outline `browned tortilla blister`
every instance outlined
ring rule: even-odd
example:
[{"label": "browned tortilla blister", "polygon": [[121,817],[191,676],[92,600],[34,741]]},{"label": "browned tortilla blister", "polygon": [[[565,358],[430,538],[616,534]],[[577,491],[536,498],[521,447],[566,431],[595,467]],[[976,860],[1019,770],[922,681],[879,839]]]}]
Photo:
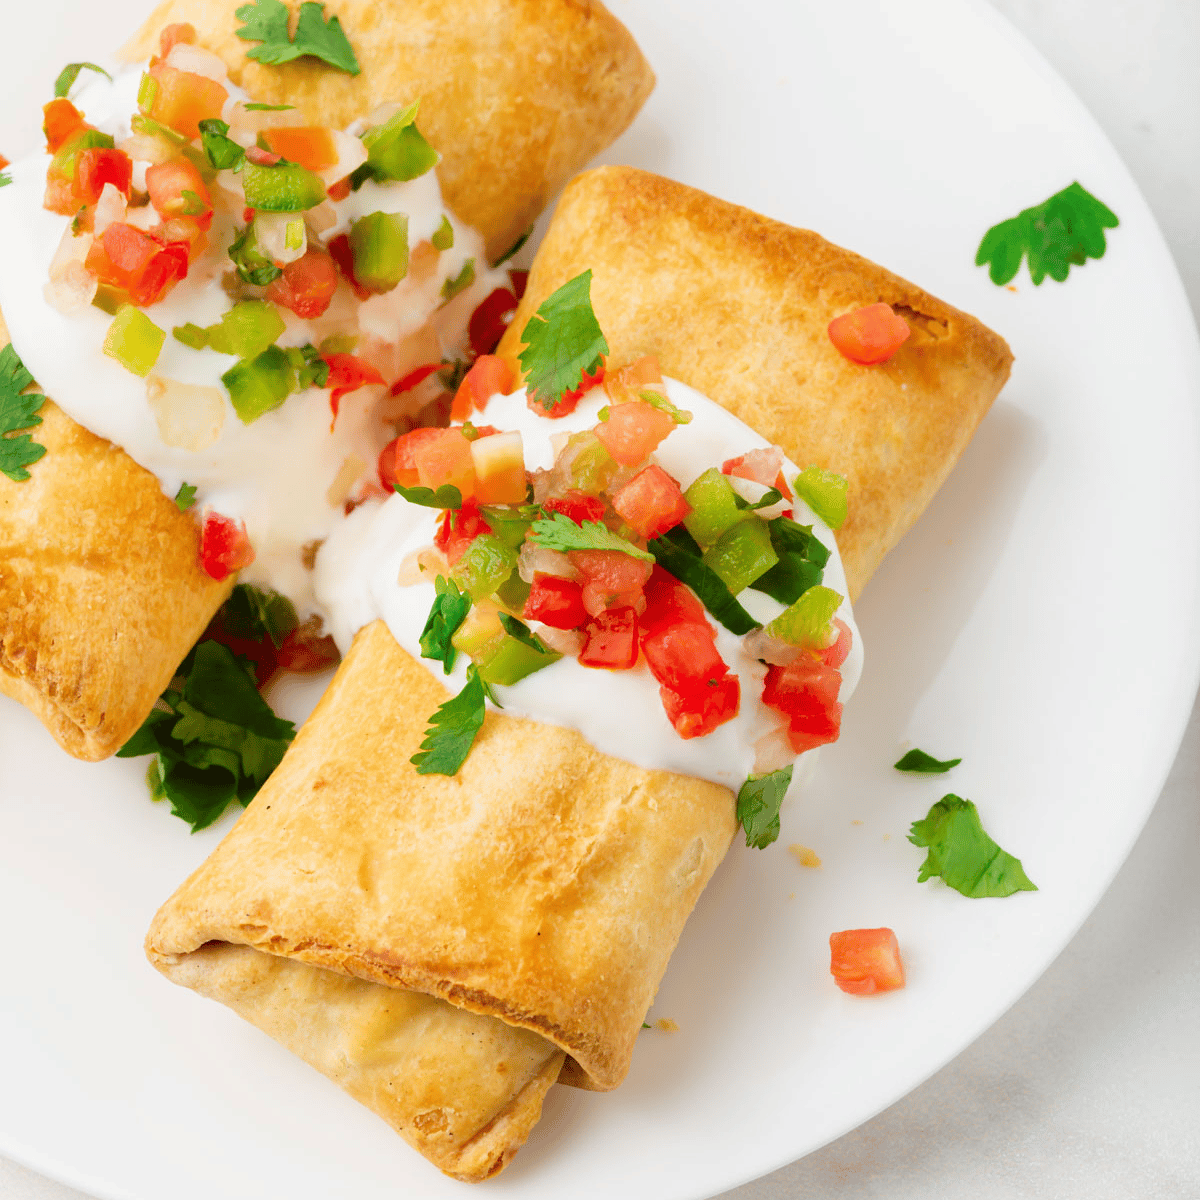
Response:
[{"label": "browned tortilla blister", "polygon": [[[496,1064],[509,1061],[499,1030],[538,1040],[549,1069],[565,1054],[562,1081],[604,1090],[618,1084],[682,926],[736,831],[733,793],[703,780],[639,768],[595,750],[575,731],[490,712],[463,768],[452,778],[418,775],[409,761],[446,689],[376,621],[360,632],[326,696],[254,803],[214,853],[159,911],[147,937],[147,953],[163,974],[232,1006],[370,1105],[438,1166],[459,1178],[480,1179],[504,1165],[535,1121],[550,1071],[522,1092],[526,1114],[489,1142],[490,1161],[471,1130],[492,1130],[514,1102],[444,1075],[459,1037],[496,1038]],[[514,355],[525,320],[557,286],[586,269],[614,368],[648,352],[658,354],[667,373],[700,389],[786,448],[793,459],[850,475],[847,570],[856,591],[944,479],[1007,376],[1011,357],[1003,341],[974,320],[874,265],[819,238],[642,172],[610,167],[581,176],[568,188],[533,267],[528,295],[501,349]],[[397,1081],[385,1104],[359,1078],[381,1060],[376,1037],[361,1041],[362,1063],[345,1050],[310,982],[298,996],[264,983],[247,1003],[240,973],[259,976],[272,958],[286,958],[308,980],[333,973],[369,982],[375,1006],[412,988],[462,1011],[462,1025],[401,1033],[398,1010],[378,1037],[420,1042],[427,1066],[413,1075],[408,1057],[392,1059]],[[833,315],[883,299],[898,306],[915,327],[909,343],[883,367],[854,367],[839,356],[824,331]],[[411,1088],[442,1097],[416,1101]]]},{"label": "browned tortilla blister", "polygon": [[[168,23],[188,21],[198,30],[198,42],[223,57],[233,80],[262,102],[294,104],[316,123],[338,127],[367,116],[381,103],[421,101],[418,124],[443,157],[437,169],[446,203],[458,217],[481,232],[493,258],[507,251],[566,180],[627,127],[653,87],[653,75],[629,33],[597,0],[329,0],[325,16],[339,15],[363,69],[354,77],[309,59],[275,68],[245,58],[255,44],[236,38],[238,0],[167,0],[123,52],[134,61],[155,54],[160,30]],[[196,517],[179,513],[153,477],[112,444],[89,433],[51,404],[37,437],[49,450],[25,482],[0,481],[0,689],[29,707],[72,755],[93,760],[111,755],[131,736],[226,596],[230,586],[212,582],[198,566]]]}]

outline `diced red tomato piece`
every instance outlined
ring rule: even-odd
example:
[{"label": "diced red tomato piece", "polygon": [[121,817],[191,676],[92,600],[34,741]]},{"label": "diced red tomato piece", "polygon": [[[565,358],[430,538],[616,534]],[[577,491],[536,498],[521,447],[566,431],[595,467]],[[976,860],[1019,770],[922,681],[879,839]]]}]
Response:
[{"label": "diced red tomato piece", "polygon": [[314,673],[336,665],[340,657],[336,644],[331,636],[322,633],[323,624],[320,618],[314,616],[298,626],[287,635],[277,651],[279,669],[295,673]]},{"label": "diced red tomato piece", "polygon": [[418,472],[420,486],[435,489],[444,485],[456,486],[464,498],[472,496],[475,490],[476,476],[471,449],[471,441],[464,436],[460,427],[433,431],[438,436],[421,441],[413,448],[413,460]]},{"label": "diced red tomato piece", "polygon": [[201,567],[212,578],[219,581],[254,561],[255,553],[250,543],[244,523],[215,512],[207,512],[201,531],[199,554]]},{"label": "diced red tomato piece", "polygon": [[75,159],[74,194],[79,203],[90,206],[97,203],[106,184],[112,184],[125,198],[129,198],[132,175],[132,160],[123,151],[107,148],[90,148],[76,152]]},{"label": "diced red tomato piece", "polygon": [[350,180],[347,176],[346,178],[338,181],[328,187],[327,192],[328,198],[332,201],[339,202],[345,199],[349,196],[351,189]]},{"label": "diced red tomato piece", "polygon": [[546,512],[559,512],[581,526],[584,521],[600,522],[603,518],[605,513],[605,503],[597,497],[589,495],[576,489],[570,489],[565,495],[547,500],[542,506]]},{"label": "diced red tomato piece", "polygon": [[692,510],[674,478],[657,464],[651,464],[616,492],[611,501],[613,508],[640,536],[649,540],[660,536],[680,523]]},{"label": "diced red tomato piece", "polygon": [[691,688],[681,693],[664,686],[660,687],[660,696],[664,709],[680,737],[688,739],[707,735],[723,724],[737,716],[740,706],[740,683],[737,675],[726,675],[697,688]]},{"label": "diced red tomato piece", "polygon": [[797,754],[838,739],[843,706],[837,700],[841,682],[840,672],[835,668],[825,666],[817,657],[804,656],[787,666],[769,665],[763,689],[762,703],[787,717],[789,743]]},{"label": "diced red tomato piece", "polygon": [[328,250],[342,275],[350,285],[359,300],[368,299],[373,293],[359,283],[354,274],[352,249],[347,234],[340,234],[328,243]]},{"label": "diced red tomato piece", "polygon": [[587,612],[594,617],[609,609],[629,607],[639,610],[645,607],[643,588],[651,574],[652,564],[619,551],[588,551],[570,551],[568,557],[579,574],[582,585],[582,599]]},{"label": "diced red tomato piece", "polygon": [[177,43],[195,44],[196,34],[194,26],[186,22],[168,24],[160,33],[159,45],[160,49],[160,57],[165,59]]},{"label": "diced red tomato piece", "polygon": [[837,669],[841,667],[848,655],[852,645],[852,635],[848,626],[839,618],[834,617],[834,624],[838,631],[838,637],[829,647],[820,653],[821,660],[826,667]]},{"label": "diced red tomato piece", "polygon": [[582,600],[582,589],[577,582],[542,572],[535,572],[529,595],[524,607],[523,615],[526,620],[536,620],[557,629],[568,630],[576,629],[589,618]]},{"label": "diced red tomato piece", "polygon": [[642,652],[656,680],[672,691],[685,694],[691,689],[710,686],[728,674],[728,668],[718,652],[712,628],[705,621],[701,623],[679,623],[660,628],[642,637]]},{"label": "diced red tomato piece", "polygon": [[336,353],[323,356],[330,369],[326,386],[331,389],[330,403],[333,416],[331,423],[331,430],[337,417],[341,400],[346,395],[364,386],[384,383],[383,378],[376,368],[357,356],[343,353]]},{"label": "diced red tomato piece", "polygon": [[411,371],[392,384],[389,390],[391,396],[397,396],[414,389],[445,364],[439,362],[422,365]]},{"label": "diced red tomato piece", "polygon": [[622,465],[631,466],[643,462],[676,426],[670,414],[641,401],[611,405],[608,419],[595,426],[595,434],[616,461]]},{"label": "diced red tomato piece", "polygon": [[315,319],[325,313],[336,291],[338,280],[338,270],[330,255],[311,246],[301,258],[285,265],[280,275],[267,286],[266,299],[288,309],[303,319]]},{"label": "diced red tomato piece", "polygon": [[656,355],[644,355],[626,366],[608,374],[605,379],[605,388],[615,405],[639,400],[641,391],[646,390],[660,391],[663,383],[659,361]]},{"label": "diced red tomato piece", "polygon": [[338,160],[338,154],[331,134],[328,128],[316,126],[288,126],[266,129],[261,136],[270,150],[281,157],[318,173],[335,165]]},{"label": "diced red tomato piece", "polygon": [[838,987],[845,992],[855,995],[866,995],[899,989],[905,987],[905,972],[896,934],[887,927],[874,929],[859,929],[836,932],[830,935],[831,972]]},{"label": "diced red tomato piece", "polygon": [[589,620],[584,629],[586,641],[577,659],[584,666],[617,670],[630,669],[636,664],[638,656],[638,620],[636,611],[631,605],[602,611]]},{"label": "diced red tomato piece", "polygon": [[639,620],[644,633],[655,633],[675,624],[707,625],[707,617],[702,603],[688,587],[660,566],[655,565],[644,589],[646,608]]},{"label": "diced red tomato piece", "polygon": [[197,167],[186,158],[180,157],[149,167],[146,172],[146,186],[152,204],[164,221],[179,217],[186,217],[196,223],[199,228],[206,230],[211,226],[213,211],[211,196]]},{"label": "diced red tomato piece", "polygon": [[164,222],[149,231],[149,235],[163,247],[177,242],[185,247],[190,264],[208,247],[208,234],[189,217],[176,217]]},{"label": "diced red tomato piece", "polygon": [[876,365],[889,359],[910,335],[911,331],[906,321],[895,312],[889,304],[881,302],[858,309],[835,318],[828,326],[828,335],[835,348],[848,360],[860,365]]},{"label": "diced red tomato piece", "polygon": [[518,305],[518,299],[510,289],[496,288],[476,307],[469,321],[468,332],[471,348],[475,355],[491,355],[506,330],[510,320]]},{"label": "diced red tomato piece", "polygon": [[186,276],[188,267],[188,250],[181,242],[162,246],[152,237],[125,223],[115,222],[92,244],[85,261],[86,268],[102,281],[127,291],[133,304],[144,307],[159,301],[175,283]]},{"label": "diced red tomato piece", "polygon": [[512,289],[519,302],[523,298],[527,285],[529,273],[528,269],[510,269],[508,273],[510,278]]},{"label": "diced red tomato piece", "polygon": [[214,80],[194,72],[182,71],[160,62],[149,67],[149,73],[156,85],[147,115],[168,126],[190,139],[199,137],[198,124],[200,120],[220,117],[223,106],[228,97],[227,90]]},{"label": "diced red tomato piece", "polygon": [[91,127],[85,121],[82,115],[67,98],[56,98],[43,106],[43,131],[46,137],[47,151],[52,154],[57,153],[66,143]]},{"label": "diced red tomato piece", "polygon": [[473,411],[482,411],[493,394],[508,394],[513,384],[513,371],[504,359],[488,354],[478,357],[464,378],[456,394],[451,409],[451,420],[462,421],[467,419]]},{"label": "diced red tomato piece", "polygon": [[482,515],[478,506],[473,499],[467,498],[459,510],[446,510],[435,538],[435,545],[442,550],[451,565],[458,561],[470,543],[481,533],[491,533],[492,529]]},{"label": "diced red tomato piece", "polygon": [[416,449],[426,442],[439,440],[443,430],[434,428],[418,428],[396,438],[385,447],[379,457],[379,474],[382,485],[390,492],[395,486],[410,487],[419,486],[420,480],[414,456]]},{"label": "diced red tomato piece", "polygon": [[254,144],[246,149],[246,159],[253,164],[261,166],[273,166],[282,161],[282,155]]},{"label": "diced red tomato piece", "polygon": [[579,388],[564,393],[558,403],[549,411],[531,397],[527,397],[527,407],[538,415],[555,419],[565,417],[575,410],[584,394],[602,383],[605,377],[605,365],[603,361],[593,374],[584,372]]},{"label": "diced red tomato piece", "polygon": [[48,172],[43,205],[46,210],[62,215],[75,215],[80,205],[75,197],[72,181],[66,179]]}]

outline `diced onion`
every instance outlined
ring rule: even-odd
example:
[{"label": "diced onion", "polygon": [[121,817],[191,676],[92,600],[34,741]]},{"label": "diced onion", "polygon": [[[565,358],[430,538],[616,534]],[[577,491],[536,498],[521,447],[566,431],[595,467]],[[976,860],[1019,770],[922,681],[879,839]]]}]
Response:
[{"label": "diced onion", "polygon": [[226,398],[220,389],[184,383],[157,375],[149,375],[146,380],[147,400],[155,416],[160,436],[166,446],[196,452],[205,449],[216,441],[220,435],[227,412]]},{"label": "diced onion", "polygon": [[310,228],[319,236],[323,235],[335,226],[338,222],[337,212],[332,203],[327,199],[313,208],[306,211],[304,215]]},{"label": "diced onion", "polygon": [[538,637],[552,650],[566,656],[577,657],[582,650],[586,640],[585,634],[577,630],[562,630],[538,623],[535,629]]},{"label": "diced onion", "polygon": [[356,455],[349,455],[344,460],[326,494],[326,498],[331,507],[338,508],[342,507],[359,479],[367,469],[367,465]]},{"label": "diced onion", "polygon": [[284,265],[302,258],[307,248],[307,237],[304,218],[302,213],[272,213],[258,212],[254,220],[254,236],[262,253],[274,261],[276,265]]},{"label": "diced onion", "polygon": [[72,260],[49,282],[44,286],[43,293],[48,304],[63,316],[70,316],[83,311],[89,306],[98,289],[98,281],[80,262]]},{"label": "diced onion", "polygon": [[303,113],[297,108],[274,110],[247,110],[245,103],[231,98],[224,106],[222,115],[229,128],[229,136],[245,148],[255,144],[259,133],[271,128],[299,126],[307,123]]},{"label": "diced onion", "polygon": [[[175,156],[175,149],[165,137],[145,134],[133,134],[117,143],[117,148],[129,156],[134,162],[133,174],[134,186],[139,191],[145,191],[144,175],[147,165],[157,165],[168,161]],[[139,181],[139,166],[141,178]]]},{"label": "diced onion", "polygon": [[105,183],[95,209],[93,226],[94,236],[98,237],[112,224],[124,221],[127,207],[124,195],[112,183]]},{"label": "diced onion", "polygon": [[93,243],[93,235],[87,231],[74,236],[68,223],[49,267],[49,276],[52,281],[61,278],[64,272],[74,263],[83,264]]},{"label": "diced onion", "polygon": [[566,555],[539,545],[527,540],[522,546],[518,556],[518,569],[521,579],[527,583],[532,583],[535,574],[540,572],[572,580],[578,579],[578,573]]},{"label": "diced onion", "polygon": [[790,644],[766,632],[766,628],[758,628],[746,635],[743,641],[743,649],[750,657],[775,665],[787,665],[797,660],[804,652],[801,648]]},{"label": "diced onion", "polygon": [[200,75],[215,81],[227,89],[231,86],[225,65],[218,56],[198,46],[184,42],[177,42],[170,51],[165,60],[166,65],[178,70]]},{"label": "diced onion", "polygon": [[781,769],[796,760],[797,755],[791,746],[785,728],[780,727],[759,738],[754,744],[755,753],[754,774],[767,774]]},{"label": "diced onion", "polygon": [[347,177],[367,161],[368,155],[367,149],[359,138],[338,130],[329,130],[337,156],[336,162],[331,166],[318,173],[327,187]]},{"label": "diced onion", "polygon": [[[771,488],[765,484],[738,476],[730,475],[725,477],[738,495],[752,504],[756,504]],[[784,511],[792,507],[792,502],[782,498],[774,504],[757,510],[759,516],[766,521],[782,515]]]}]

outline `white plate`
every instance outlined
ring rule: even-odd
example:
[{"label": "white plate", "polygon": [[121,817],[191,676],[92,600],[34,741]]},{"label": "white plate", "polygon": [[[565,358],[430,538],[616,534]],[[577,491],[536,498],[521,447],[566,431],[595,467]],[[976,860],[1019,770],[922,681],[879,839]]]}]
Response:
[{"label": "white plate", "polygon": [[[628,1081],[608,1096],[555,1088],[530,1143],[488,1193],[518,1197],[702,1198],[775,1168],[857,1125],[919,1083],[979,1034],[1035,980],[1097,902],[1150,811],[1187,719],[1200,661],[1199,355],[1193,326],[1169,255],[1133,182],[1078,101],[989,8],[962,0],[740,3],[712,0],[615,0],[658,72],[659,88],[632,131],[605,157],[661,171],[784,219],[810,226],[915,280],[1003,332],[1018,355],[1014,377],[938,499],[870,586],[858,610],[869,653],[865,680],[807,798],[786,810],[781,842],[763,854],[735,848],[698,905],[652,1012],[679,1022],[678,1034],[645,1033]],[[187,1200],[462,1195],[342,1092],[222,1008],[167,985],[141,959],[140,938],[155,908],[220,835],[194,836],[144,797],[139,761],[89,766],[65,758],[23,709],[0,710],[0,906],[7,932],[0,986],[0,1152],[102,1197]],[[971,263],[983,230],[1078,178],[1122,218],[1106,256],[1058,284],[998,289]],[[49,0],[19,9],[1,94],[0,147],[12,154],[33,147],[38,107],[63,61],[96,57],[139,21],[142,3]],[[1021,857],[1040,892],[975,903],[915,877],[922,854],[904,840],[909,825],[947,788],[975,800],[996,840]],[[865,1001],[842,996],[828,979],[828,932],[881,923],[897,929],[910,971],[906,991]],[[907,743],[966,760],[947,780],[901,778],[889,766]],[[826,866],[807,872],[784,849],[795,840],[818,849]]]}]

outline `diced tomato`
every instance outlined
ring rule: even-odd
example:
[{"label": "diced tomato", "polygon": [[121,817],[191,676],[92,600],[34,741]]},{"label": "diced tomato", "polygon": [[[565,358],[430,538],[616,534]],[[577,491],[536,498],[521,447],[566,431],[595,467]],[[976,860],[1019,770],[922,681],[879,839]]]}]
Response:
[{"label": "diced tomato", "polygon": [[445,364],[439,362],[422,365],[414,369],[391,385],[389,390],[391,396],[397,396],[414,389]]},{"label": "diced tomato", "polygon": [[512,369],[504,359],[488,354],[478,357],[464,378],[456,394],[451,409],[451,420],[465,421],[473,411],[482,411],[493,394],[508,394],[513,384]]},{"label": "diced tomato", "polygon": [[72,181],[63,178],[48,172],[43,205],[48,211],[67,216],[76,214],[79,208],[79,204],[75,197]]},{"label": "diced tomato", "polygon": [[198,124],[200,120],[220,117],[223,106],[228,97],[226,89],[214,80],[194,72],[182,71],[160,62],[149,67],[149,73],[156,85],[146,115],[170,127],[190,139],[199,137]]},{"label": "diced tomato", "polygon": [[535,572],[529,595],[524,607],[523,615],[526,620],[536,620],[557,629],[570,630],[578,628],[587,620],[588,614],[583,604],[580,585],[574,581],[542,572]]},{"label": "diced tomato", "polygon": [[523,298],[527,285],[529,273],[528,269],[510,269],[508,273],[510,278],[512,289],[518,301]]},{"label": "diced tomato", "polygon": [[859,929],[836,932],[830,935],[831,972],[838,987],[845,992],[855,995],[866,995],[899,989],[905,987],[905,972],[896,935],[887,927],[874,929]]},{"label": "diced tomato", "polygon": [[2,154],[0,154],[0,170],[2,170],[10,165],[10,161]]},{"label": "diced tomato", "polygon": [[338,284],[338,272],[331,255],[311,246],[301,258],[285,265],[281,273],[267,286],[266,299],[288,309],[303,319],[310,320],[322,316],[332,300]]},{"label": "diced tomato", "polygon": [[660,687],[660,696],[664,709],[680,737],[688,739],[707,735],[723,724],[737,716],[740,706],[740,683],[737,675],[727,675],[698,688],[692,688],[681,694],[665,686]]},{"label": "diced tomato", "polygon": [[338,353],[323,356],[330,369],[326,386],[331,389],[330,403],[333,416],[331,423],[331,430],[337,417],[341,400],[346,395],[364,386],[384,383],[383,378],[377,369],[361,358],[346,353]]},{"label": "diced tomato", "polygon": [[331,636],[322,633],[323,623],[319,617],[314,616],[296,627],[285,638],[277,652],[279,669],[295,673],[314,673],[336,665],[340,656],[336,644]]},{"label": "diced tomato", "polygon": [[91,127],[85,121],[82,115],[67,98],[57,98],[44,105],[43,131],[46,137],[47,151],[52,154],[57,153],[66,143]]},{"label": "diced tomato", "polygon": [[826,667],[837,669],[841,667],[850,652],[852,641],[852,635],[848,626],[839,618],[834,617],[834,624],[838,631],[838,637],[829,647],[820,653],[821,660]]},{"label": "diced tomato", "polygon": [[254,561],[255,553],[249,541],[244,523],[215,512],[207,512],[201,531],[199,554],[201,567],[212,578],[219,581]]},{"label": "diced tomato", "polygon": [[660,566],[655,565],[644,589],[646,608],[639,621],[644,633],[654,633],[676,624],[707,625],[707,617],[702,603],[688,587]]},{"label": "diced tomato", "polygon": [[858,309],[835,318],[828,326],[828,335],[835,348],[848,360],[860,365],[876,365],[889,359],[910,335],[911,331],[906,321],[895,312],[889,304],[881,302]]},{"label": "diced tomato", "polygon": [[133,304],[144,307],[157,303],[176,282],[186,276],[188,267],[188,250],[181,242],[162,246],[152,237],[125,223],[115,222],[92,244],[85,261],[85,267],[102,282],[116,286],[127,292]]},{"label": "diced tomato", "polygon": [[282,155],[256,145],[246,148],[246,159],[254,165],[263,166],[275,166],[282,160]]},{"label": "diced tomato", "polygon": [[762,695],[763,703],[787,718],[789,743],[797,754],[837,740],[840,730],[842,707],[837,698],[841,682],[840,672],[835,668],[827,666],[815,656],[805,655],[787,666],[772,665],[768,667]]},{"label": "diced tomato", "polygon": [[555,419],[565,417],[574,411],[583,395],[603,382],[605,377],[605,365],[603,360],[594,373],[583,373],[580,387],[574,390],[564,392],[560,400],[551,410],[547,411],[542,404],[531,397],[527,397],[527,407],[539,415]]},{"label": "diced tomato", "polygon": [[419,486],[420,480],[414,456],[416,450],[426,442],[439,440],[443,431],[436,428],[417,428],[396,438],[385,447],[379,457],[379,477],[386,490],[392,490],[395,486],[410,487]]},{"label": "diced tomato", "polygon": [[640,536],[649,540],[660,536],[680,523],[692,510],[674,478],[657,464],[651,464],[616,492],[611,499],[612,507]]},{"label": "diced tomato", "polygon": [[335,165],[338,160],[338,154],[329,128],[315,126],[289,126],[266,129],[261,136],[271,151],[314,172],[318,173]]},{"label": "diced tomato", "polygon": [[211,196],[197,168],[187,158],[179,157],[164,163],[151,166],[146,170],[146,185],[152,205],[164,220],[185,216],[196,223],[199,228],[206,230],[211,226],[213,211]]},{"label": "diced tomato", "polygon": [[660,390],[663,382],[658,357],[654,355],[644,355],[626,366],[608,374],[605,379],[605,389],[615,404],[637,401],[642,390]]},{"label": "diced tomato", "polygon": [[631,466],[643,462],[675,428],[675,422],[669,414],[642,401],[611,405],[608,420],[597,424],[594,433],[616,461],[622,465]]},{"label": "diced tomato", "polygon": [[328,243],[328,250],[342,275],[351,286],[359,300],[366,300],[373,294],[359,283],[354,274],[353,265],[353,254],[347,234],[339,234]]},{"label": "diced tomato", "polygon": [[461,427],[431,431],[438,435],[423,440],[413,448],[413,461],[417,469],[420,486],[435,489],[444,485],[451,485],[457,488],[464,498],[474,495],[476,478],[470,440],[464,436]]},{"label": "diced tomato", "polygon": [[508,288],[496,288],[476,308],[469,321],[468,332],[471,348],[475,355],[491,355],[506,330],[510,320],[518,305],[518,299]]},{"label": "diced tomato", "polygon": [[643,588],[650,577],[652,564],[620,551],[599,551],[570,551],[568,557],[579,574],[582,585],[582,599],[587,612],[594,618],[608,609],[631,607],[638,611],[645,607]]},{"label": "diced tomato", "polygon": [[195,44],[196,32],[194,26],[186,22],[168,24],[160,33],[159,45],[161,58],[165,59],[177,43]]},{"label": "diced tomato", "polygon": [[350,177],[338,181],[331,185],[327,189],[327,195],[330,200],[335,202],[339,202],[347,198],[351,192]]},{"label": "diced tomato", "polygon": [[149,231],[150,237],[164,247],[176,242],[185,246],[189,263],[194,262],[208,246],[207,233],[197,225],[195,221],[187,217],[176,217],[164,222]]},{"label": "diced tomato", "polygon": [[708,686],[728,675],[728,668],[718,652],[712,628],[705,621],[701,623],[679,623],[660,628],[642,637],[642,651],[653,674],[659,683],[676,692],[685,693],[696,687]]},{"label": "diced tomato", "polygon": [[478,506],[473,499],[467,498],[459,510],[446,510],[435,538],[435,545],[442,550],[451,565],[457,562],[468,546],[480,533],[492,533],[491,527],[483,517]]},{"label": "diced tomato", "polygon": [[603,519],[605,512],[605,503],[597,497],[589,495],[576,489],[570,489],[565,495],[546,500],[541,507],[547,512],[560,512],[580,526],[585,521],[599,522]]},{"label": "diced tomato", "polygon": [[599,612],[584,627],[586,641],[577,659],[584,666],[617,670],[630,669],[636,664],[638,656],[638,622],[636,609],[626,606]]},{"label": "diced tomato", "polygon": [[123,151],[107,148],[90,148],[76,152],[73,190],[76,198],[80,204],[89,206],[97,203],[106,184],[112,184],[128,201],[132,176],[132,161]]},{"label": "diced tomato", "polygon": [[475,475],[474,495],[481,504],[524,504],[528,493],[528,479],[525,467],[522,435],[518,432],[494,433],[480,437],[475,429],[476,436],[468,438]]}]

